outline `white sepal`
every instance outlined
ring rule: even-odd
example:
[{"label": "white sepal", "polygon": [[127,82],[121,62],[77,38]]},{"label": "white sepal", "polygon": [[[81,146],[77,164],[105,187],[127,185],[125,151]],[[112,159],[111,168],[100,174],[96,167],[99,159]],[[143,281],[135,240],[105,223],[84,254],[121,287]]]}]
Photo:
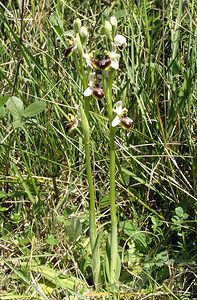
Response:
[{"label": "white sepal", "polygon": [[111,16],[110,21],[110,23],[113,25],[111,26],[117,27],[117,20],[115,16]]},{"label": "white sepal", "polygon": [[112,68],[116,70],[118,70],[119,66],[119,61],[117,60],[112,60],[111,65]]},{"label": "white sepal", "polygon": [[84,96],[87,97],[91,95],[92,95],[93,89],[92,85],[91,87],[90,85],[84,92]]},{"label": "white sepal", "polygon": [[120,124],[120,117],[118,115],[113,119],[112,123],[112,127],[115,127]]},{"label": "white sepal", "polygon": [[114,42],[117,47],[122,46],[126,47],[127,44],[126,39],[124,36],[118,34],[118,35],[115,36],[114,41]]},{"label": "white sepal", "polygon": [[122,101],[117,101],[119,102],[116,102],[114,106],[113,111],[114,112],[119,116],[121,116],[123,111],[122,106]]},{"label": "white sepal", "polygon": [[89,53],[83,53],[83,56],[86,60],[87,64],[90,68],[94,68],[93,67],[91,63],[91,55],[90,57]]}]

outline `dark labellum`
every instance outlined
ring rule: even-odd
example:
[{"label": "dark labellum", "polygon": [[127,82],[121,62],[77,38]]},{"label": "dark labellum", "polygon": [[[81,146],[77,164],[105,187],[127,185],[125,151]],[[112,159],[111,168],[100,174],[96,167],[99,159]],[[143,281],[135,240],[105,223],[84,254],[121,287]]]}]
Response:
[{"label": "dark labellum", "polygon": [[121,120],[120,125],[125,128],[128,129],[132,128],[133,126],[133,122],[130,118],[126,117],[122,117]]},{"label": "dark labellum", "polygon": [[119,51],[120,51],[124,50],[124,46],[122,45],[120,46],[118,46]]},{"label": "dark labellum", "polygon": [[93,96],[94,96],[99,99],[102,99],[104,96],[104,92],[102,88],[101,88],[97,83],[93,89]]},{"label": "dark labellum", "polygon": [[99,68],[103,70],[107,69],[111,64],[111,59],[110,58],[106,58],[100,61],[99,62]]},{"label": "dark labellum", "polygon": [[66,132],[70,132],[71,131],[74,124],[74,123],[72,120],[71,122],[67,122],[66,125]]},{"label": "dark labellum", "polygon": [[109,68],[111,64],[111,60],[110,58],[106,58],[99,61],[99,60],[92,58],[91,61],[92,65],[96,68],[98,69],[105,70]]},{"label": "dark labellum", "polygon": [[67,48],[64,53],[64,57],[66,58],[70,57],[73,51],[74,47],[75,46],[70,46],[72,47]]}]

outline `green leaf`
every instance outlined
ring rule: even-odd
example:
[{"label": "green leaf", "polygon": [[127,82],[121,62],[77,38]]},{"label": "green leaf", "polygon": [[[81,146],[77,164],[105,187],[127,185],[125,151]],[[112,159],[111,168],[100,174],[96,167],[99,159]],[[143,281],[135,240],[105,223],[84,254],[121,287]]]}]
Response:
[{"label": "green leaf", "polygon": [[7,101],[10,97],[11,96],[0,96],[0,107],[2,107]]},{"label": "green leaf", "polygon": [[[72,290],[77,286],[79,287],[79,285],[83,286],[84,282],[79,279],[73,276],[69,275],[64,275],[54,269],[50,268],[51,267],[40,265],[42,266],[32,266],[32,270],[37,273],[40,273],[42,277],[43,277],[52,283],[57,287],[59,287],[67,289]],[[88,299],[84,297],[80,298],[77,299]]]},{"label": "green leaf", "polygon": [[137,232],[137,230],[132,221],[128,220],[120,222],[119,226],[123,229],[125,234],[129,236],[130,236]]},{"label": "green leaf", "polygon": [[1,295],[1,300],[7,300],[20,299],[18,300],[25,299],[30,299],[30,298],[32,299],[31,295],[21,294],[19,295],[11,293],[6,293]]},{"label": "green leaf", "polygon": [[0,198],[5,198],[9,195],[5,192],[3,191],[0,191]]},{"label": "green leaf", "polygon": [[110,204],[110,202],[109,195],[105,195],[101,198],[100,203],[100,208],[103,209],[109,206]]},{"label": "green leaf", "polygon": [[132,237],[135,242],[136,248],[140,251],[144,251],[147,247],[148,242],[149,244],[150,238],[146,233],[139,230],[133,223],[133,221],[129,220],[125,220],[127,221],[122,221],[119,226],[123,229],[124,233],[130,237],[132,236]]},{"label": "green leaf", "polygon": [[54,14],[50,16],[49,19],[50,22],[53,26],[62,28],[63,30],[63,22],[62,18],[58,15],[56,14]]},{"label": "green leaf", "polygon": [[176,207],[175,210],[175,212],[177,216],[182,217],[184,212],[183,213],[183,208],[179,206],[180,207]]},{"label": "green leaf", "polygon": [[7,108],[12,116],[13,116],[14,119],[21,119],[22,114],[24,110],[24,108],[22,100],[17,97],[13,96],[9,98],[6,104],[7,106]]},{"label": "green leaf", "polygon": [[158,253],[155,258],[154,261],[155,265],[159,267],[162,267],[163,265],[167,265],[169,261],[168,251],[167,253],[167,251],[163,251],[159,253]]},{"label": "green leaf", "polygon": [[95,286],[98,287],[101,282],[101,270],[100,253],[100,247],[101,235],[100,233],[97,237],[93,251],[92,256],[92,267],[94,282]]},{"label": "green leaf", "polygon": [[0,205],[0,212],[4,212],[5,211],[9,209]]},{"label": "green leaf", "polygon": [[32,117],[42,112],[43,112],[46,107],[46,103],[43,101],[37,101],[31,104],[24,110],[22,114],[24,118]]},{"label": "green leaf", "polygon": [[49,235],[47,239],[47,243],[53,246],[58,245],[59,244],[59,240],[54,237],[53,235]]},{"label": "green leaf", "polygon": [[[121,262],[120,257],[118,253],[116,253],[116,261],[115,274],[114,274],[111,274],[110,268],[111,254],[111,234],[108,234],[108,237],[106,245],[105,257],[104,261],[105,267],[105,271],[109,282],[113,284],[114,278],[116,282],[117,281],[119,280],[121,268]],[[114,277],[114,275],[115,275],[115,278]]]},{"label": "green leaf", "polygon": [[16,118],[12,123],[13,127],[16,128],[22,127],[24,124],[21,120],[21,119]]},{"label": "green leaf", "polygon": [[110,239],[110,235],[109,233],[106,245],[105,258],[104,262],[105,266],[105,272],[109,282],[111,282],[110,266],[111,250]]},{"label": "green leaf", "polygon": [[5,107],[1,106],[0,109],[0,119],[5,117],[6,113],[7,113]]},{"label": "green leaf", "polygon": [[[81,235],[82,227],[81,223],[80,218],[70,218],[69,221],[69,223],[67,223],[68,224],[65,229],[66,229],[66,232],[68,237],[71,242],[72,242],[76,241],[79,236]],[[67,225],[66,224],[66,223],[63,224]]]}]

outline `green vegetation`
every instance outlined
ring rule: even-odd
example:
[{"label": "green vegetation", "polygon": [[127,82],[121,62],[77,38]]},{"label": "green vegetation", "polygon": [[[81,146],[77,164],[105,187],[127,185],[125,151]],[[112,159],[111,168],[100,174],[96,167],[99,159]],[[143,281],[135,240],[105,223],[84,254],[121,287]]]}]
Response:
[{"label": "green vegetation", "polygon": [[[197,154],[197,9],[195,0],[154,1],[142,0],[98,1],[24,0],[0,1],[0,89],[0,220],[1,224],[0,299],[152,299],[156,300],[175,299],[187,300],[197,298],[196,268]],[[114,40],[118,33],[126,38],[125,45],[112,50]],[[115,70],[110,64],[115,50],[119,67]],[[95,61],[87,63],[87,53],[91,53]],[[95,72],[95,62],[100,66],[95,78],[91,73]],[[118,126],[113,126],[114,118],[119,121]],[[121,113],[117,113],[122,100]],[[95,86],[97,97],[93,91],[89,93]],[[125,122],[128,128],[122,128]]]}]

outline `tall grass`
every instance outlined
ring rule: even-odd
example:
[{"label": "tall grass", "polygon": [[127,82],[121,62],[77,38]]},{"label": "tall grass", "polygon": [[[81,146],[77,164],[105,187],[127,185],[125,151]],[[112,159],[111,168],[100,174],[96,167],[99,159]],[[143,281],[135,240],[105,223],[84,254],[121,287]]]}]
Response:
[{"label": "tall grass", "polygon": [[[107,299],[188,299],[195,298],[196,246],[195,232],[196,218],[197,163],[196,150],[196,115],[197,29],[195,0],[153,1],[142,0],[137,6],[133,0],[108,2],[100,1],[23,1],[1,1],[0,38],[0,79],[1,95],[0,146],[1,248],[2,263],[1,267],[2,299],[28,298],[37,299],[87,299],[91,297]],[[118,227],[118,249],[121,259],[121,273],[118,291],[111,292],[102,268],[102,289],[94,292],[91,265],[91,251],[88,231],[89,227],[88,207],[89,196],[84,155],[84,135],[81,126],[69,134],[65,131],[69,113],[77,114],[76,105],[83,96],[84,87],[72,57],[66,61],[64,53],[69,44],[69,35],[76,17],[81,19],[90,32],[89,49],[99,56],[106,50],[106,40],[101,25],[113,15],[118,19],[118,32],[126,36],[128,46],[122,53],[120,68],[113,81],[113,102],[123,101],[128,110],[128,116],[134,120],[134,127],[130,133],[118,128],[115,135],[116,185],[115,191]],[[101,237],[101,259],[104,264],[105,245],[110,227],[109,130],[107,113],[104,103],[91,99],[89,110],[91,159],[96,200],[96,221]],[[45,102],[47,106],[44,112],[31,118],[25,118],[22,125],[14,128],[12,115],[6,111],[6,101],[11,95],[21,99],[25,107],[38,100]]]}]

